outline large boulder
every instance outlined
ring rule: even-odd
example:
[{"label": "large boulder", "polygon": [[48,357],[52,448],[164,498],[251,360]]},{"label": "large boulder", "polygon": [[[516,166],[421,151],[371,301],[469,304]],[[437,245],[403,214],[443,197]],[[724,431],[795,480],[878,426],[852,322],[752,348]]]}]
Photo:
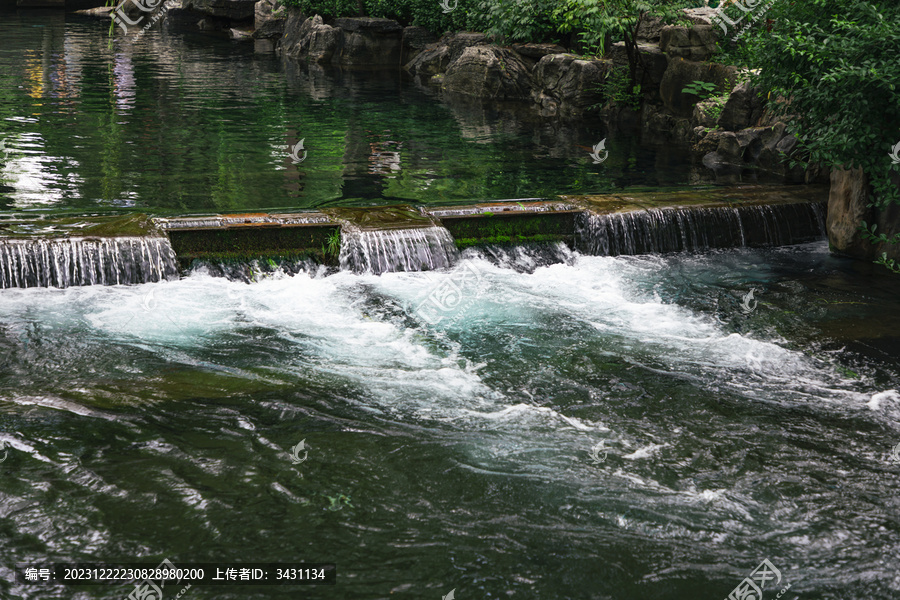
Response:
[{"label": "large boulder", "polygon": [[285,53],[291,58],[305,60],[316,63],[330,63],[339,51],[342,43],[342,34],[340,30],[323,23],[322,17],[318,15],[305,19],[300,27],[295,32],[292,26],[293,14],[287,23],[283,47]]},{"label": "large boulder", "polygon": [[664,26],[662,18],[646,14],[640,23],[637,34],[637,40],[647,42],[660,42],[661,32]]},{"label": "large boulder", "polygon": [[[668,67],[668,60],[657,44],[647,43],[639,43],[636,50],[639,55],[637,77],[645,92],[650,93],[654,102],[658,101],[655,93],[659,88]],[[625,42],[618,42],[612,45],[606,57],[619,67],[627,67],[629,63]]]},{"label": "large boulder", "polygon": [[763,115],[764,104],[759,95],[758,90],[750,86],[749,82],[744,82],[734,87],[726,103],[718,120],[718,127],[732,131],[736,131],[757,125]]},{"label": "large boulder", "polygon": [[427,47],[436,41],[436,36],[423,27],[413,26],[408,26],[403,29],[401,38],[402,56],[401,60],[404,65],[407,64]]},{"label": "large boulder", "polygon": [[400,65],[403,27],[394,20],[380,18],[337,18],[332,24],[342,32],[342,41],[339,52],[333,56],[332,63],[350,66]]},{"label": "large boulder", "polygon": [[451,63],[443,79],[442,87],[444,91],[489,99],[521,99],[530,98],[532,83],[530,71],[520,56],[512,50],[495,46],[472,46],[465,49],[457,60]]},{"label": "large boulder", "polygon": [[486,35],[479,33],[461,32],[445,35],[436,42],[427,45],[411,60],[405,66],[409,73],[424,83],[437,75],[442,74],[447,70],[451,63],[457,60],[462,54],[465,49],[474,46],[490,44]]},{"label": "large boulder", "polygon": [[399,65],[401,57],[401,41],[403,29],[397,22],[387,19],[361,18],[340,18],[333,21],[333,26],[324,23],[322,17],[317,15],[306,19],[296,8],[288,12],[284,35],[281,41],[281,50],[289,57],[315,63],[351,66],[376,66]]},{"label": "large boulder", "polygon": [[234,21],[254,20],[256,0],[184,0],[182,5],[183,9],[202,13],[214,17],[228,19]]},{"label": "large boulder", "polygon": [[602,100],[598,87],[612,67],[612,62],[608,60],[584,60],[572,54],[554,54],[544,56],[532,71],[535,88],[532,92],[532,97],[540,106],[542,116],[556,116],[575,117],[579,116]]},{"label": "large boulder", "polygon": [[257,39],[272,39],[281,38],[284,34],[288,14],[286,9],[276,0],[260,0],[255,4],[254,15],[254,32],[253,37]]},{"label": "large boulder", "polygon": [[660,94],[663,104],[678,117],[691,118],[694,105],[698,100],[697,96],[683,93],[684,88],[695,81],[702,81],[714,83],[721,88],[727,89],[733,87],[737,74],[737,68],[733,66],[728,66],[715,63],[705,63],[687,60],[680,58],[674,58],[670,60],[660,85]]},{"label": "large boulder", "polygon": [[831,185],[828,203],[826,227],[831,251],[837,254],[865,260],[873,260],[886,253],[889,259],[900,260],[900,244],[879,243],[874,244],[862,238],[859,227],[864,220],[869,226],[877,225],[876,234],[886,234],[889,239],[900,232],[900,207],[893,205],[883,209],[868,206],[871,190],[868,178],[861,168],[853,169],[834,169],[831,174]]},{"label": "large boulder", "polygon": [[707,25],[695,25],[691,27],[669,26],[663,27],[660,34],[659,49],[672,58],[683,58],[695,61],[706,61],[717,51],[716,37],[711,26]]},{"label": "large boulder", "polygon": [[512,49],[524,57],[536,61],[540,61],[544,56],[556,54],[562,54],[566,53],[566,48],[555,44],[524,43],[526,44],[513,44]]}]

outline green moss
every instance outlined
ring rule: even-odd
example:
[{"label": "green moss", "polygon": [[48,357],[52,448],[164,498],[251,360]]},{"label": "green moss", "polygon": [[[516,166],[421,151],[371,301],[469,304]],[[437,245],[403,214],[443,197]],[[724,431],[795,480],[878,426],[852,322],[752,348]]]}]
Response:
[{"label": "green moss", "polygon": [[483,214],[446,217],[442,218],[442,223],[454,238],[456,245],[460,248],[481,244],[506,244],[557,241],[568,241],[574,239],[574,229],[575,213],[561,211],[541,213],[499,213],[488,215]]},{"label": "green moss", "polygon": [[180,259],[208,258],[246,260],[264,257],[287,257],[310,256],[321,262],[330,264],[336,260],[337,256],[334,250],[340,248],[339,228],[335,226],[317,226],[256,227],[238,228],[169,230],[169,236],[174,250]]},{"label": "green moss", "polygon": [[535,243],[546,243],[563,242],[570,243],[573,236],[542,234],[530,236],[517,236],[513,237],[505,236],[501,236],[477,238],[459,238],[454,240],[457,248],[461,250],[470,247],[482,245],[515,245]]},{"label": "green moss", "polygon": [[111,219],[88,227],[82,230],[82,235],[86,236],[109,237],[118,237],[131,236],[136,237],[152,235],[160,235],[160,231],[146,214],[134,214]]}]

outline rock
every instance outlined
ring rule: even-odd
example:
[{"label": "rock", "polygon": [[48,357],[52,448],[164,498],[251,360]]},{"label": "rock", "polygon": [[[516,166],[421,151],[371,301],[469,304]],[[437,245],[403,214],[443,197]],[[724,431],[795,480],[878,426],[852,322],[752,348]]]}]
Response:
[{"label": "rock", "polygon": [[403,64],[407,64],[420,53],[430,44],[435,42],[436,36],[426,29],[422,27],[414,26],[404,27],[401,38],[402,58]]},{"label": "rock", "polygon": [[784,154],[789,155],[793,152],[799,143],[799,139],[793,134],[787,134],[779,141],[777,143],[775,148],[777,152]]},{"label": "rock", "polygon": [[756,125],[762,116],[764,107],[756,89],[751,87],[748,82],[743,82],[734,87],[723,109],[718,121],[718,126],[723,129],[735,131]]},{"label": "rock", "polygon": [[717,9],[708,7],[699,7],[701,8],[685,9],[684,11],[685,17],[695,24],[712,25],[712,16],[717,13]]},{"label": "rock", "polygon": [[860,258],[869,258],[874,252],[874,247],[860,237],[858,228],[864,219],[871,225],[871,210],[867,207],[870,188],[867,177],[861,168],[851,169],[836,169],[832,171],[827,213],[826,225],[830,248],[833,253]]},{"label": "rock", "polygon": [[584,112],[603,100],[597,88],[612,67],[611,60],[584,60],[572,54],[551,54],[543,57],[532,71],[535,88],[532,92],[532,97],[541,107],[541,116],[554,116],[559,115],[567,117],[581,116]]},{"label": "rock", "polygon": [[730,132],[726,132],[719,130],[713,130],[706,133],[693,147],[693,151],[699,154],[707,154],[716,151],[722,139]]},{"label": "rock", "polygon": [[[638,65],[637,78],[643,89],[654,96],[661,83],[668,66],[669,62],[665,54],[659,48],[657,44],[644,43],[637,46],[640,61]],[[612,45],[606,57],[612,61],[616,66],[627,67],[629,63],[626,48],[624,42],[619,42]],[[656,101],[655,97],[651,99]]]},{"label": "rock", "polygon": [[423,82],[429,81],[433,76],[446,71],[452,63],[458,59],[466,48],[474,46],[488,44],[488,38],[483,34],[462,32],[445,35],[437,42],[428,45],[409,62],[405,66],[411,75]]},{"label": "rock", "polygon": [[706,100],[697,103],[694,107],[692,118],[692,122],[699,126],[707,128],[715,128],[718,116],[715,111],[719,104],[716,100]]},{"label": "rock", "polygon": [[332,62],[349,66],[400,65],[403,27],[395,21],[389,19],[373,18],[338,18],[333,21],[334,27],[342,33],[339,51],[333,55]]},{"label": "rock", "polygon": [[449,47],[450,53],[450,61],[453,62],[459,58],[467,48],[480,45],[486,45],[490,43],[489,39],[484,33],[462,32],[450,34],[443,36],[439,42]]},{"label": "rock", "polygon": [[637,40],[647,42],[659,42],[661,35],[661,31],[664,25],[661,18],[650,15],[646,15],[644,19],[641,22],[637,34]]},{"label": "rock", "polygon": [[465,49],[458,59],[451,63],[445,74],[442,89],[449,92],[489,99],[500,99],[507,98],[522,99],[530,97],[532,84],[530,72],[519,55],[508,49],[492,46],[473,46]]},{"label": "rock", "polygon": [[516,52],[525,57],[540,61],[543,57],[548,55],[563,54],[567,52],[564,47],[554,44],[544,44],[528,43],[526,44],[513,44],[512,49]]},{"label": "rock", "polygon": [[375,34],[398,34],[402,32],[403,28],[399,23],[393,20],[384,18],[358,17],[349,17],[345,18],[338,18],[333,20],[333,26],[348,32],[360,32],[364,31],[371,32]]},{"label": "rock", "polygon": [[252,41],[253,37],[253,33],[250,29],[230,28],[229,30],[229,34],[232,39],[239,41]]},{"label": "rock", "polygon": [[284,50],[291,58],[307,60],[311,62],[322,63],[331,63],[335,55],[340,49],[342,38],[340,30],[323,23],[321,16],[316,15],[305,20],[299,28],[295,41],[292,45],[288,45],[287,41],[291,23],[289,18],[285,35]]},{"label": "rock", "polygon": [[279,45],[277,51],[290,55],[290,50],[298,44],[301,37],[301,30],[303,25],[307,19],[300,9],[293,7],[287,7],[287,20],[285,24],[285,29]]},{"label": "rock", "polygon": [[718,145],[716,151],[722,161],[732,164],[740,164],[743,162],[742,157],[742,150],[741,141],[735,133],[731,132],[725,132],[720,136]]},{"label": "rock", "polygon": [[695,25],[689,28],[677,26],[666,26],[662,28],[660,36],[659,49],[670,57],[687,59],[697,61],[704,61],[709,59],[717,50],[716,38],[711,25]]},{"label": "rock", "polygon": [[305,20],[297,9],[288,10],[288,15],[280,50],[290,57],[316,63],[352,66],[372,66],[399,65],[401,54],[401,39],[403,28],[395,21],[387,19],[363,18],[342,18],[334,20],[335,26],[325,24],[319,14]]},{"label": "rock", "polygon": [[274,39],[281,38],[284,34],[288,13],[284,6],[280,5],[277,0],[260,0],[255,4],[254,13],[254,22],[255,30],[253,36],[256,39]]},{"label": "rock", "polygon": [[688,118],[692,116],[694,104],[697,100],[697,96],[681,93],[684,88],[695,81],[704,81],[713,83],[722,88],[727,89],[732,87],[737,73],[737,68],[733,66],[727,66],[714,63],[704,63],[685,60],[681,58],[674,58],[670,60],[660,85],[660,94],[663,104],[671,111],[678,116]]},{"label": "rock", "polygon": [[256,0],[185,0],[183,4],[184,9],[202,13],[210,16],[227,19],[235,21],[250,20],[254,18]]},{"label": "rock", "polygon": [[103,6],[99,7],[73,11],[78,14],[94,17],[102,17],[111,18],[111,13],[116,10],[116,6]]}]

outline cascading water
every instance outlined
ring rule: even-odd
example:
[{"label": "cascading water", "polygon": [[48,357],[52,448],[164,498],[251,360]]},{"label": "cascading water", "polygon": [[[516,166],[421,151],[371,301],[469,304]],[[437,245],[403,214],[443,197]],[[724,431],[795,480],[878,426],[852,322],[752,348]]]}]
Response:
[{"label": "cascading water", "polygon": [[342,231],[342,238],[339,259],[341,269],[361,273],[381,274],[386,272],[435,270],[448,267],[455,263],[459,254],[453,239],[446,228],[437,226],[432,227],[377,230],[362,230],[345,227]]},{"label": "cascading water", "polygon": [[577,220],[576,229],[577,246],[581,251],[595,255],[627,255],[702,250],[716,248],[773,246],[801,243],[821,239],[825,234],[825,203],[792,203],[786,204],[691,208],[670,208],[598,215],[584,212]]},{"label": "cascading water", "polygon": [[70,286],[132,284],[154,282],[177,276],[176,256],[167,238],[157,237],[121,237],[115,238],[10,239],[0,240],[0,288],[56,287],[65,288]]}]

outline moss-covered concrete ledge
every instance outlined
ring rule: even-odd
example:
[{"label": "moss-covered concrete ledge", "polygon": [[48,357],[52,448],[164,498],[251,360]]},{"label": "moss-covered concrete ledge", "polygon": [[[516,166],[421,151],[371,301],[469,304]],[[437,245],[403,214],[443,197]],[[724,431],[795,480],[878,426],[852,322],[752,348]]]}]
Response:
[{"label": "moss-covered concrete ledge", "polygon": [[260,258],[308,258],[320,263],[335,264],[340,247],[342,231],[386,231],[443,226],[449,231],[459,249],[480,245],[562,242],[576,248],[580,219],[585,215],[629,214],[633,220],[651,213],[659,220],[665,220],[665,210],[698,214],[695,224],[702,228],[716,228],[714,221],[719,217],[708,209],[743,209],[735,218],[744,219],[751,228],[772,228],[764,223],[754,225],[754,207],[799,206],[816,205],[816,211],[782,212],[785,217],[799,222],[785,224],[782,229],[798,232],[796,236],[775,239],[761,234],[741,240],[749,232],[724,230],[718,232],[714,247],[786,243],[822,237],[821,221],[828,196],[828,186],[805,186],[749,186],[705,189],[637,191],[598,195],[560,196],[554,199],[519,199],[460,206],[416,208],[405,205],[324,209],[320,212],[281,214],[253,213],[228,215],[194,216],[156,220],[157,225],[165,230],[182,265],[196,259],[227,260],[248,260]]}]

